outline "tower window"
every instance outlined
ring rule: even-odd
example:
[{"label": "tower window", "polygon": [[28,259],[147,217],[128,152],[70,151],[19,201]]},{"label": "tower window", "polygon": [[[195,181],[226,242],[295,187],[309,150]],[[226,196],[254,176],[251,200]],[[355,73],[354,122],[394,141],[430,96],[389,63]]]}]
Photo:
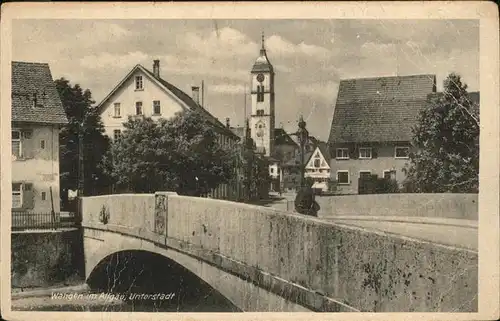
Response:
[{"label": "tower window", "polygon": [[257,102],[263,102],[264,100],[264,86],[262,85],[258,85],[257,88]]},{"label": "tower window", "polygon": [[258,110],[257,111],[257,116],[263,116],[264,114],[264,110],[260,109]]}]

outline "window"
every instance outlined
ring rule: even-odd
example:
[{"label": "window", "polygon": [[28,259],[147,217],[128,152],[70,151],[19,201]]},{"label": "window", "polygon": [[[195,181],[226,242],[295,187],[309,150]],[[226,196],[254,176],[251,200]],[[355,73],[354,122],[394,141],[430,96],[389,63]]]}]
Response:
[{"label": "window", "polygon": [[264,100],[264,86],[262,85],[258,85],[257,88],[257,102],[263,102]]},{"label": "window", "polygon": [[135,84],[136,90],[142,90],[143,88],[143,80],[142,76],[136,76],[135,79]]},{"label": "window", "polygon": [[142,102],[136,102],[136,115],[142,115]]},{"label": "window", "polygon": [[320,159],[314,159],[314,167],[319,168],[321,164]]},{"label": "window", "polygon": [[41,149],[45,149],[45,140],[41,140],[40,143],[40,147]]},{"label": "window", "polygon": [[42,200],[46,200],[46,192],[42,192],[41,195]]},{"label": "window", "polygon": [[22,184],[20,183],[12,183],[12,208],[18,208],[22,207]]},{"label": "window", "polygon": [[121,130],[117,129],[115,129],[113,133],[114,135],[114,140],[116,140],[120,138],[121,136]]},{"label": "window", "polygon": [[272,174],[274,173],[274,168],[270,168],[271,175]]},{"label": "window", "polygon": [[259,109],[258,111],[257,109],[257,116],[263,116],[264,114],[264,110],[263,109]]},{"label": "window", "polygon": [[349,159],[349,152],[347,148],[337,148],[336,151],[336,159]]},{"label": "window", "polygon": [[359,148],[359,158],[362,159],[371,159],[372,157],[372,149],[370,148]]},{"label": "window", "polygon": [[384,170],[383,173],[383,178],[386,179],[391,179],[395,180],[396,178],[396,171],[392,170]]},{"label": "window", "polygon": [[160,102],[159,100],[155,100],[154,102],[153,100],[153,114],[156,115],[160,115],[161,113],[161,109]]},{"label": "window", "polygon": [[22,132],[22,138],[25,139],[31,139],[32,135],[32,131],[30,130],[26,130]]},{"label": "window", "polygon": [[360,171],[359,172],[359,178],[363,179],[367,179],[370,178],[371,174],[371,171],[366,170],[362,170]]},{"label": "window", "polygon": [[347,170],[343,171],[345,170],[339,171],[341,170],[337,171],[337,183],[340,184],[349,184],[349,173]]},{"label": "window", "polygon": [[395,147],[395,158],[401,158],[405,159],[409,157],[409,147]]},{"label": "window", "polygon": [[11,132],[12,138],[11,136],[12,146],[12,155],[18,157],[22,157],[21,140],[21,135],[20,131],[14,130]]},{"label": "window", "polygon": [[121,103],[114,103],[114,117],[121,117],[120,104]]}]

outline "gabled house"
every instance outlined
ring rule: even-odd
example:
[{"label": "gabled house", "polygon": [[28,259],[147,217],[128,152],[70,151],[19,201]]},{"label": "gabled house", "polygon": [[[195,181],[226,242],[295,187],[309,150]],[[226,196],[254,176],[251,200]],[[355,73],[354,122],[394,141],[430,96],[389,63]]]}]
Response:
[{"label": "gabled house", "polygon": [[412,75],[410,76],[399,76],[341,80],[328,143],[331,154],[330,168],[332,178],[337,181],[337,192],[347,194],[358,194],[358,179],[364,175],[371,175],[375,174],[379,177],[394,179],[400,183],[405,179],[402,170],[407,162],[411,148],[412,128],[417,122],[420,111],[426,107],[428,96],[436,92],[436,75]]},{"label": "gabled house", "polygon": [[[176,113],[182,111],[200,113],[219,136],[219,143],[234,147],[240,138],[225,124],[221,122],[200,105],[199,98],[199,87],[192,86],[192,96],[190,96],[172,84],[163,79],[160,75],[160,60],[153,60],[153,72],[139,64],[135,66],[103,100],[98,106],[106,135],[112,139],[119,138],[124,128],[122,124],[127,121],[129,116],[136,117],[150,117],[154,120],[173,117]],[[210,197],[225,199],[235,199],[233,192],[236,188],[227,184],[223,184],[209,193]]]},{"label": "gabled house", "polygon": [[[283,192],[292,192],[297,191],[300,186],[301,163],[302,161],[301,150],[296,139],[290,139],[290,141],[294,143],[294,151],[291,158],[287,158],[281,165],[281,184]],[[323,155],[327,155],[326,151],[327,147],[325,143],[320,141],[311,135],[308,140],[304,145],[304,177],[308,177],[307,172],[308,174],[307,166],[313,155],[317,147],[322,144],[326,146],[321,147]],[[329,156],[325,156],[325,160],[327,160]],[[314,171],[314,167],[310,169]],[[317,180],[319,184],[319,176]]]},{"label": "gabled house", "polygon": [[11,138],[12,166],[12,211],[19,211],[35,213],[50,213],[53,209],[56,213],[60,211],[59,149],[59,134],[61,127],[68,122],[64,109],[47,63],[18,62],[14,61],[12,65],[12,97]]},{"label": "gabled house", "polygon": [[311,155],[307,161],[305,168],[305,178],[311,178],[314,182],[312,186],[313,189],[321,190],[323,192],[327,192],[329,188],[330,174],[330,155],[328,151],[328,147],[326,143],[322,142],[317,142],[316,146]]}]

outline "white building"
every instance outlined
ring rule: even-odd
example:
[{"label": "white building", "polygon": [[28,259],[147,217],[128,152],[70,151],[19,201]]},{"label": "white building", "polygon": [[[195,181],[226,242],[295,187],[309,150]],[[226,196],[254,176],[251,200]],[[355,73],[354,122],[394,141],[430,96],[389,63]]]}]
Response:
[{"label": "white building", "polygon": [[[128,121],[128,117],[150,117],[154,120],[173,117],[178,111],[199,112],[213,128],[219,137],[219,142],[233,147],[239,141],[239,137],[232,132],[229,127],[221,122],[199,104],[199,87],[192,87],[192,97],[160,77],[160,60],[154,60],[152,72],[139,64],[134,67],[103,100],[97,107],[100,112],[106,135],[113,139],[117,139],[124,129],[123,124]],[[225,199],[230,197],[234,189],[225,183],[211,193],[212,197]]]}]

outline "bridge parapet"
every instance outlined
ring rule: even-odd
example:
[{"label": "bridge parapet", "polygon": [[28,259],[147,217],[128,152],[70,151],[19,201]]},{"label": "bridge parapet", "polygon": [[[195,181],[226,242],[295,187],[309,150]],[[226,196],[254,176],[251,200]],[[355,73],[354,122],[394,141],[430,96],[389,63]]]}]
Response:
[{"label": "bridge parapet", "polygon": [[[192,256],[275,293],[315,311],[440,311],[477,311],[477,288],[478,284],[477,253],[473,251],[413,240],[348,226],[341,225],[298,214],[286,213],[270,208],[219,200],[181,196],[173,194],[157,193],[142,195],[114,195],[85,198],[82,206],[84,227],[111,231],[135,236]],[[102,220],[103,207],[109,211],[108,221]]]}]

